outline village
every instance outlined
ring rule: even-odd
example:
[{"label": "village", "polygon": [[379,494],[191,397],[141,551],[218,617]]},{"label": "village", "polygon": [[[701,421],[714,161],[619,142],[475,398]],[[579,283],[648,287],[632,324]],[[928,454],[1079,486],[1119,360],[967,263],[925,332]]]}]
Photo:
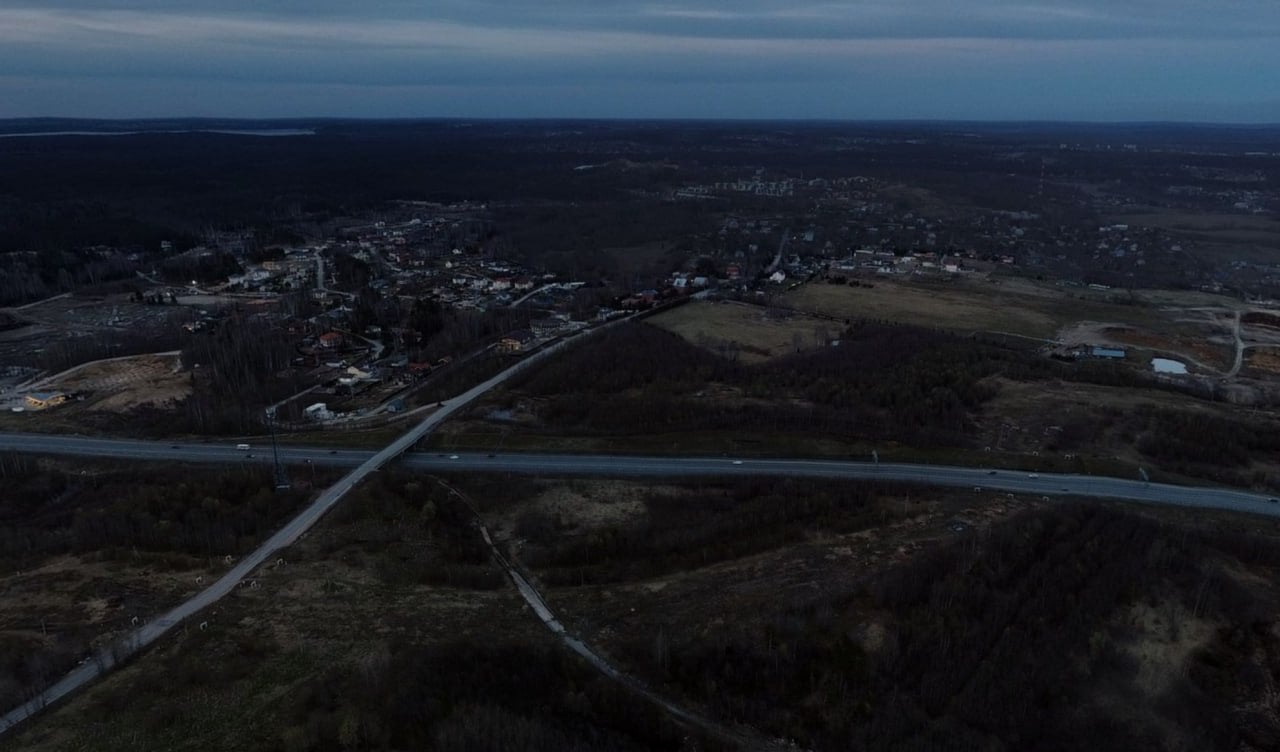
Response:
[{"label": "village", "polygon": [[[134,266],[134,275],[105,294],[62,296],[12,312],[0,336],[0,404],[5,410],[41,412],[119,386],[120,377],[96,380],[58,378],[84,362],[154,352],[161,341],[174,358],[174,372],[200,368],[200,362],[182,362],[177,353],[193,338],[213,336],[230,321],[243,322],[288,343],[289,362],[278,369],[269,407],[281,426],[298,429],[369,423],[422,406],[414,396],[424,383],[476,358],[515,358],[609,319],[694,297],[776,305],[779,296],[808,283],[872,288],[880,281],[942,283],[978,279],[1019,279],[1119,296],[1139,286],[1238,294],[1251,304],[1269,306],[1280,283],[1280,266],[1264,255],[1217,265],[1201,263],[1178,230],[1142,216],[1127,218],[1102,195],[1073,199],[1085,221],[1051,220],[1038,212],[984,209],[941,200],[930,192],[866,176],[804,178],[758,168],[746,174],[722,173],[719,180],[678,185],[652,197],[669,205],[692,201],[713,209],[704,230],[665,242],[662,256],[646,256],[647,248],[606,250],[617,266],[584,273],[529,260],[545,256],[512,247],[499,208],[475,201],[400,201],[335,222],[296,228],[295,242],[274,242],[248,231],[210,233],[203,243],[182,250],[163,240],[156,255],[123,248],[111,259]],[[1175,200],[1223,203],[1244,223],[1270,199],[1248,183],[1219,195],[1170,193]],[[1116,343],[1101,339],[1071,344],[1072,357],[1118,357]]]}]

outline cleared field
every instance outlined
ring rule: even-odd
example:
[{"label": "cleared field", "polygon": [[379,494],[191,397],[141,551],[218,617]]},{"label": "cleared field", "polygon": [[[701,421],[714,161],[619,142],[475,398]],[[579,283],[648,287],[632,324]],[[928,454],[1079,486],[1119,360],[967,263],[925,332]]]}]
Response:
[{"label": "cleared field", "polygon": [[1280,241],[1280,221],[1268,217],[1234,214],[1160,213],[1123,215],[1111,217],[1110,221],[1137,226],[1156,227],[1169,230],[1202,233],[1231,233],[1240,232],[1272,235],[1274,240]]},{"label": "cleared field", "polygon": [[1158,228],[1175,234],[1185,240],[1196,243],[1198,252],[1210,256],[1228,255],[1232,258],[1265,261],[1276,248],[1280,248],[1280,222],[1269,217],[1233,214],[1206,214],[1169,212],[1165,213],[1137,214],[1112,217],[1113,221],[1133,226]]},{"label": "cleared field", "polygon": [[1246,350],[1245,357],[1245,375],[1257,378],[1274,378],[1280,375],[1280,348],[1272,347],[1259,347]]},{"label": "cleared field", "polygon": [[764,308],[742,304],[693,302],[648,319],[649,323],[679,335],[693,344],[729,354],[736,352],[744,363],[758,362],[802,350],[812,349],[824,345],[828,337],[838,336],[838,327],[832,322],[803,315],[769,316]]},{"label": "cleared field", "polygon": [[87,365],[52,381],[46,388],[59,391],[88,391],[99,398],[90,409],[121,411],[149,403],[161,405],[179,400],[189,395],[191,390],[189,374],[182,372],[178,355],[144,355],[131,358],[100,362]]},{"label": "cleared field", "polygon": [[1009,286],[988,282],[979,287],[959,282],[921,283],[905,283],[877,279],[872,288],[825,284],[809,284],[787,294],[784,299],[785,304],[798,309],[841,318],[862,318],[881,319],[923,326],[976,331],[1000,331],[1039,338],[1052,338],[1058,328],[1071,319],[1054,310],[1059,305],[1054,298],[1022,289],[1024,285]]}]

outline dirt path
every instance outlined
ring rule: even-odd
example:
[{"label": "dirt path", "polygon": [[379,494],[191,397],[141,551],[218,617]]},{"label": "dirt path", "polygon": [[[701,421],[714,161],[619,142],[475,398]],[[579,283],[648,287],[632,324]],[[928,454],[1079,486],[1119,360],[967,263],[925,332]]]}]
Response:
[{"label": "dirt path", "polygon": [[1226,379],[1234,378],[1239,372],[1242,365],[1244,346],[1241,334],[1242,322],[1242,310],[1236,309],[1234,313],[1234,324],[1233,328],[1235,348],[1235,353],[1233,365],[1225,377]]},{"label": "dirt path", "polygon": [[749,750],[798,750],[795,746],[779,740],[768,740],[753,729],[740,726],[730,727],[691,711],[660,695],[647,687],[637,678],[621,671],[583,641],[571,634],[557,618],[541,594],[529,581],[501,552],[493,540],[486,525],[469,498],[443,480],[436,478],[437,483],[456,496],[468,507],[483,538],[491,550],[493,558],[505,571],[521,596],[542,622],[564,645],[587,661],[593,668],[659,707],[680,723],[739,748]]}]

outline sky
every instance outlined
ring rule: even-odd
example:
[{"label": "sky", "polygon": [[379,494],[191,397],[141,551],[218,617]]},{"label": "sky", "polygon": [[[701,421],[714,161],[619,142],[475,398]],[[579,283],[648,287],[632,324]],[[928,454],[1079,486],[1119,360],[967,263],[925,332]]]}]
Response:
[{"label": "sky", "polygon": [[232,0],[0,0],[0,117],[508,117],[1026,120],[1280,122],[1280,1],[1262,0],[881,0],[834,2],[794,0]]}]

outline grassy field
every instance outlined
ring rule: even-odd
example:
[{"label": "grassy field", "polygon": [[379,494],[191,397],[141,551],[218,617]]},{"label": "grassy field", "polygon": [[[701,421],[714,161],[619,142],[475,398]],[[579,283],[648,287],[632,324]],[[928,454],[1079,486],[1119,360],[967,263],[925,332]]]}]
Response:
[{"label": "grassy field", "polygon": [[1265,263],[1271,259],[1275,250],[1280,247],[1280,221],[1270,217],[1238,214],[1210,214],[1179,212],[1152,212],[1111,217],[1110,221],[1127,224],[1137,227],[1154,227],[1173,233],[1176,237],[1194,244],[1196,250],[1208,256],[1253,260]]},{"label": "grassy field", "polygon": [[1268,238],[1275,243],[1280,243],[1280,221],[1269,217],[1237,214],[1208,214],[1172,212],[1134,214],[1111,217],[1110,221],[1137,226],[1155,227],[1168,230],[1215,236],[1225,239],[1243,237],[1251,239]]},{"label": "grassy field", "polygon": [[802,315],[766,316],[766,309],[756,306],[732,303],[712,303],[696,301],[649,318],[648,323],[676,333],[691,343],[720,352],[736,352],[743,363],[759,362],[778,356],[822,346],[829,337],[838,337],[838,327],[830,321]]},{"label": "grassy field", "polygon": [[1144,305],[1120,305],[1092,292],[1049,287],[1014,279],[991,277],[950,281],[905,281],[876,279],[873,288],[815,283],[807,284],[784,296],[783,303],[794,308],[843,319],[868,318],[953,330],[1003,332],[1035,338],[1052,339],[1063,326],[1082,320],[1151,324],[1160,321],[1159,311]]}]

